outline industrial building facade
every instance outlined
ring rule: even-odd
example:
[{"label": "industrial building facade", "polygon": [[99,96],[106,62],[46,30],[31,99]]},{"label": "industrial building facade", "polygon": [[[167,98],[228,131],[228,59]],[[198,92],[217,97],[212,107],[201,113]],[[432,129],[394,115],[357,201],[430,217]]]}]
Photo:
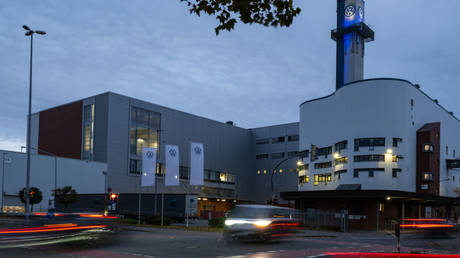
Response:
[{"label": "industrial building facade", "polygon": [[[32,124],[32,145],[41,150],[65,157],[107,163],[107,187],[120,195],[138,193],[151,194],[155,192],[155,186],[140,188],[141,160],[141,147],[153,147],[159,150],[157,173],[157,193],[197,195],[199,213],[215,212],[221,214],[229,209],[235,201],[245,201],[265,203],[274,199],[279,201],[279,193],[283,191],[292,191],[297,189],[297,177],[298,123],[293,123],[253,129],[246,129],[235,126],[232,122],[222,123],[114,93],[108,92],[39,112],[33,115]],[[180,173],[181,185],[164,187],[164,147],[165,143],[179,146]],[[190,141],[204,143],[204,186],[189,186],[190,155],[189,148]]]}]

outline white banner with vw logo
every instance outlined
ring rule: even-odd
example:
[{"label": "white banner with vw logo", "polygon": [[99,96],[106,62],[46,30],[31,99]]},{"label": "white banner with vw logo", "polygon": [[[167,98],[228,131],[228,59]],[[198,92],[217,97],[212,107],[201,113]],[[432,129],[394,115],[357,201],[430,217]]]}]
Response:
[{"label": "white banner with vw logo", "polygon": [[190,167],[190,185],[203,185],[204,167],[204,152],[203,145],[202,143],[190,142],[191,149],[190,151],[191,155],[190,158],[191,162]]},{"label": "white banner with vw logo", "polygon": [[178,146],[172,145],[165,145],[165,185],[168,186],[176,186],[180,184],[179,177],[179,150]]},{"label": "white banner with vw logo", "polygon": [[141,186],[151,186],[155,184],[156,160],[157,150],[154,148],[143,148],[142,151],[142,171]]}]

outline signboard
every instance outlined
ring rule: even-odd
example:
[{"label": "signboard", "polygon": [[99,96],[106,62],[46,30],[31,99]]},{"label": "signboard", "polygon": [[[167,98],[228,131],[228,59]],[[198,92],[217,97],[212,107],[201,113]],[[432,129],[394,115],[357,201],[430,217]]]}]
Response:
[{"label": "signboard", "polygon": [[187,211],[188,215],[192,215],[192,216],[198,213],[198,203],[197,196],[187,195],[186,198],[186,213]]}]

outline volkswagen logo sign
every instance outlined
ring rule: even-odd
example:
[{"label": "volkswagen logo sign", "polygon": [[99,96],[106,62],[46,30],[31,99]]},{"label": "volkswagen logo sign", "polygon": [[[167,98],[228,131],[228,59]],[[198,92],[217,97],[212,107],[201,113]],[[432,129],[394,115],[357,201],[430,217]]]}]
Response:
[{"label": "volkswagen logo sign", "polygon": [[194,149],[194,152],[198,155],[200,155],[202,151],[202,149],[198,146],[197,145]]},{"label": "volkswagen logo sign", "polygon": [[352,17],[355,13],[355,7],[352,5],[350,5],[345,8],[345,12],[344,13],[346,17]]},{"label": "volkswagen logo sign", "polygon": [[169,153],[171,157],[175,157],[177,153],[175,149],[171,149],[170,148]]},{"label": "volkswagen logo sign", "polygon": [[362,7],[359,7],[358,9],[358,13],[360,18],[363,19],[364,15],[364,11]]},{"label": "volkswagen logo sign", "polygon": [[154,153],[152,151],[148,151],[146,154],[147,158],[152,159],[154,157]]}]

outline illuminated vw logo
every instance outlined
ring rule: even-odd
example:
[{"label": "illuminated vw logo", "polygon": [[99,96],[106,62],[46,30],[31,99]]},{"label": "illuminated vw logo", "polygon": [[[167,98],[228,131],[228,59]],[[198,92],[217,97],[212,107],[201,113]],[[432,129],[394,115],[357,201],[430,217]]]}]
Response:
[{"label": "illuminated vw logo", "polygon": [[203,150],[199,147],[197,145],[194,149],[194,152],[198,155],[200,155],[202,151]]},{"label": "illuminated vw logo", "polygon": [[171,157],[175,157],[177,153],[175,149],[171,149],[170,148],[169,153]]},{"label": "illuminated vw logo", "polygon": [[154,157],[154,153],[152,151],[148,151],[146,154],[147,158],[152,159]]},{"label": "illuminated vw logo", "polygon": [[355,13],[355,7],[352,5],[348,5],[350,6],[347,6],[344,13],[346,17],[352,17]]},{"label": "illuminated vw logo", "polygon": [[358,9],[358,13],[360,18],[363,19],[364,15],[364,11],[362,7],[359,7]]}]

